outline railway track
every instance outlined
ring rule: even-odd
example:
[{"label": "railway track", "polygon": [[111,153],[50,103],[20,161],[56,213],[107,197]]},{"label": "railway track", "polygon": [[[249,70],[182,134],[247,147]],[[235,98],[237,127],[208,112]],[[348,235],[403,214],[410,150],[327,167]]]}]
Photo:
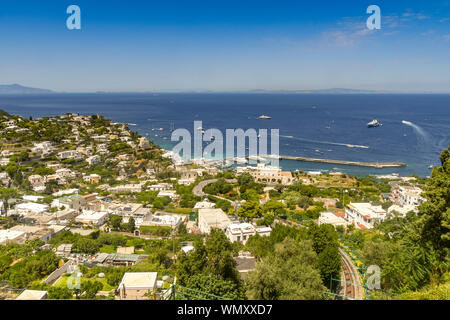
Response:
[{"label": "railway track", "polygon": [[343,250],[339,249],[340,254],[342,259],[342,265],[343,269],[341,273],[341,279],[342,279],[339,292],[339,299],[346,300],[362,300],[364,297],[364,291],[359,274],[358,269],[354,265],[351,260],[348,256]]}]

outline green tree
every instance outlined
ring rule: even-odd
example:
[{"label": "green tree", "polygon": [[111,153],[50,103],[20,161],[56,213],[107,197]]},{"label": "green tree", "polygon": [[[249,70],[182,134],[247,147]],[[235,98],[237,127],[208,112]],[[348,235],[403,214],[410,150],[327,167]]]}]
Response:
[{"label": "green tree", "polygon": [[81,287],[81,292],[84,292],[81,296],[82,299],[94,299],[96,295],[103,287],[102,283],[98,281],[92,281],[88,280],[90,281],[82,282]]},{"label": "green tree", "polygon": [[13,198],[17,197],[19,193],[18,192],[16,189],[0,187],[0,199],[2,200],[3,204],[3,211],[6,213],[8,209],[8,201]]},{"label": "green tree", "polygon": [[115,231],[116,231],[120,230],[121,223],[122,221],[122,217],[118,215],[112,214],[109,217],[108,225]]},{"label": "green tree", "polygon": [[62,287],[52,286],[48,288],[48,298],[54,300],[65,300],[72,299],[73,297],[73,291],[66,287]]},{"label": "green tree", "polygon": [[97,241],[92,239],[84,238],[78,238],[73,244],[73,248],[74,252],[82,253],[91,254],[97,253],[99,250],[99,245]]},{"label": "green tree", "polygon": [[[223,232],[217,229],[212,229],[210,234],[206,237],[205,242],[199,239],[194,242],[194,250],[187,253],[181,253],[177,262],[176,271],[177,269],[177,279],[182,286],[193,286],[202,291],[224,297],[224,296],[242,299],[245,299],[245,293],[244,286],[236,267],[236,263],[233,258],[233,247],[231,243]],[[215,280],[218,285],[213,285]],[[208,280],[209,276],[213,280]]]},{"label": "green tree", "polygon": [[238,212],[238,216],[248,221],[250,221],[253,219],[261,217],[263,212],[262,208],[258,202],[256,201],[247,201],[239,208]]},{"label": "green tree", "polygon": [[249,272],[247,283],[248,288],[247,292],[250,299],[267,300],[317,300],[325,298],[324,293],[326,289],[322,283],[320,273],[314,267],[317,261],[317,256],[313,249],[311,241],[307,240],[297,243],[292,238],[286,238],[283,242],[275,245],[275,251],[264,258],[262,262],[258,263],[255,270]]},{"label": "green tree", "polygon": [[424,195],[427,201],[422,204],[420,208],[420,218],[418,222],[421,243],[430,243],[439,255],[439,259],[442,260],[449,256],[450,240],[450,145],[448,149],[443,151],[440,157],[442,165],[434,168],[432,173]]},{"label": "green tree", "polygon": [[135,221],[133,217],[130,217],[127,224],[127,231],[131,233],[133,233],[135,229]]},{"label": "green tree", "polygon": [[[317,264],[324,284],[328,285],[331,278],[336,279],[340,279],[341,263],[341,258],[337,247],[333,246],[327,246],[318,256]],[[333,291],[335,288],[328,288]]]},{"label": "green tree", "polygon": [[265,203],[264,208],[263,207],[264,212],[269,212],[275,215],[281,217],[285,215],[286,211],[284,204],[278,201],[272,200],[270,200]]}]

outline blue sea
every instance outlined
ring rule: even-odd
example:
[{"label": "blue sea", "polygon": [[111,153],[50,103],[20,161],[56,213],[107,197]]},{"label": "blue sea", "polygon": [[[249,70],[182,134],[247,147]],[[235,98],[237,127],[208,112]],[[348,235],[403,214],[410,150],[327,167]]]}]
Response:
[{"label": "blue sea", "polygon": [[[193,120],[203,121],[203,129],[216,128],[221,130],[239,128],[280,129],[280,154],[351,161],[388,162],[406,162],[408,167],[382,169],[282,160],[279,165],[288,170],[336,170],[354,174],[384,174],[397,173],[403,176],[413,174],[428,176],[431,172],[430,165],[440,165],[439,153],[450,145],[450,95],[416,94],[370,94],[356,95],[306,94],[184,94],[176,93],[154,94],[119,94],[95,93],[89,94],[0,95],[0,109],[26,117],[36,117],[60,115],[70,112],[84,114],[101,114],[116,121],[137,124],[129,127],[168,150],[177,143],[170,141],[171,128],[184,128],[195,131]],[[382,124],[380,128],[368,128],[367,123],[375,118]],[[258,120],[259,115],[270,115],[272,120]],[[348,144],[362,147],[349,148]]]}]

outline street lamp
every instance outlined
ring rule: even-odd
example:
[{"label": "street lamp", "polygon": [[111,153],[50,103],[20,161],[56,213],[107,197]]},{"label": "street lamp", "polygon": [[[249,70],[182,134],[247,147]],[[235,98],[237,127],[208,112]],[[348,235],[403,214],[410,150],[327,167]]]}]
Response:
[{"label": "street lamp", "polygon": [[348,193],[348,190],[346,189],[342,189],[342,204],[345,209],[345,207],[344,192]]}]

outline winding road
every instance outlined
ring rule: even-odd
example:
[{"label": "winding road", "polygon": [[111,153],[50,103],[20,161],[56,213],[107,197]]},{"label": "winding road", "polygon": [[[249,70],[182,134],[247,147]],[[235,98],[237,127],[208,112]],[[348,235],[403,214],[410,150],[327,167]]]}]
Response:
[{"label": "winding road", "polygon": [[[209,179],[211,180],[206,180],[202,181],[192,189],[194,195],[196,196],[203,197],[207,195],[203,192],[203,188],[212,183],[214,183],[218,181],[220,179]],[[226,179],[225,181],[228,183],[232,184],[237,183],[237,180],[235,179]],[[214,195],[214,197],[229,201],[231,203],[234,205],[234,201],[231,200],[226,198]]]}]

